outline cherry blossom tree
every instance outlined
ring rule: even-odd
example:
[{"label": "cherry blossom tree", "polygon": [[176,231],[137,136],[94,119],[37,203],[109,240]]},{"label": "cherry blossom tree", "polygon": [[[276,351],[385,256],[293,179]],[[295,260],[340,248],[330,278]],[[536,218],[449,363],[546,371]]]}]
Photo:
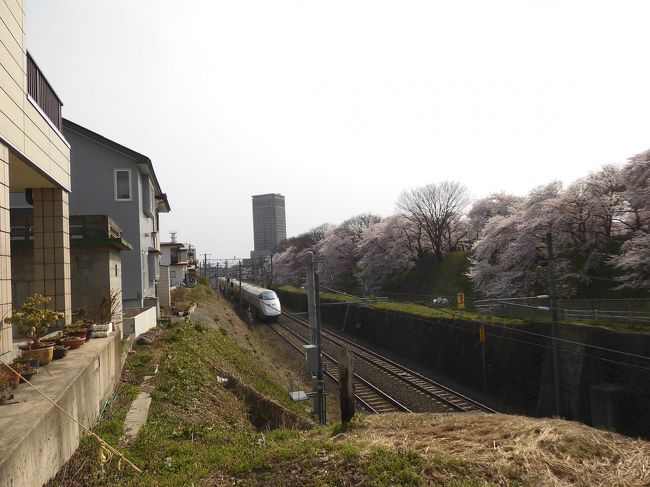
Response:
[{"label": "cherry blossom tree", "polygon": [[403,229],[409,226],[409,221],[402,216],[398,214],[383,219],[365,229],[362,238],[357,244],[356,252],[359,257],[357,276],[367,290],[374,293],[380,291],[387,280],[396,273],[409,269],[413,266],[418,257],[416,248],[409,245],[409,239]]},{"label": "cherry blossom tree", "polygon": [[468,275],[473,281],[477,292],[490,297],[506,297],[546,291],[548,282],[545,239],[547,232],[551,232],[554,238],[558,283],[558,288],[562,295],[571,295],[575,288],[572,282],[574,275],[571,270],[570,261],[565,255],[571,247],[562,228],[564,221],[560,196],[562,187],[558,181],[535,188],[517,210],[508,215],[497,215],[489,219],[482,230],[480,239],[474,244]]},{"label": "cherry blossom tree", "polygon": [[477,240],[488,221],[492,218],[498,215],[507,216],[518,210],[524,199],[520,197],[503,192],[498,192],[477,200],[473,202],[470,210],[467,215],[469,222],[469,235],[471,240]]},{"label": "cherry blossom tree", "polygon": [[[326,223],[311,229],[307,232],[285,240],[280,246],[278,250],[273,256],[273,274],[277,283],[289,283],[295,285],[302,285],[305,278],[305,262],[307,251],[314,251],[318,243],[331,231],[335,228],[333,225]],[[271,271],[270,263],[265,265],[264,272],[270,275]]]},{"label": "cherry blossom tree", "polygon": [[321,279],[323,284],[331,287],[348,291],[356,288],[356,281],[354,277],[354,269],[356,262],[356,253],[355,255],[356,242],[348,232],[342,231],[339,226],[326,234],[324,238],[319,242],[315,248],[318,255],[318,259],[321,263]]},{"label": "cherry blossom tree", "polygon": [[358,287],[357,272],[358,268],[357,264],[361,256],[357,253],[357,246],[362,239],[365,231],[370,227],[381,221],[379,216],[367,213],[349,218],[337,227],[330,230],[315,247],[318,256],[323,284],[347,291],[353,291]]},{"label": "cherry blossom tree", "polygon": [[622,246],[620,255],[613,257],[611,261],[615,268],[623,272],[617,279],[621,284],[614,289],[650,289],[650,233],[638,231],[631,239],[625,242]]},{"label": "cherry blossom tree", "polygon": [[649,150],[629,158],[627,165],[622,170],[622,178],[625,183],[624,195],[627,205],[627,217],[622,223],[633,233],[630,239],[623,244],[619,254],[611,257],[609,263],[624,273],[617,278],[621,283],[616,289],[630,288],[635,289],[650,289],[650,150]]}]

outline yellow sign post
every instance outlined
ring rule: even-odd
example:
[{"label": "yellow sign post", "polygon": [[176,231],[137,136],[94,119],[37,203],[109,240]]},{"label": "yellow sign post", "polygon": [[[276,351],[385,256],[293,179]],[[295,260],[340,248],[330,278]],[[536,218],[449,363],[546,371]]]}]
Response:
[{"label": "yellow sign post", "polygon": [[464,293],[457,293],[457,297],[458,309],[460,310],[464,310],[465,308],[465,302]]},{"label": "yellow sign post", "polygon": [[479,332],[480,343],[485,343],[485,329],[483,325],[481,325],[480,328],[480,334]]}]

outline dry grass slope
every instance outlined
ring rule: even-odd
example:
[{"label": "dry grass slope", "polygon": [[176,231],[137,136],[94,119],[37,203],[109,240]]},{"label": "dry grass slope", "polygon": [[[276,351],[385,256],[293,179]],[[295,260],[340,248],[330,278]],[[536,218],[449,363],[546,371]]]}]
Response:
[{"label": "dry grass slope", "polygon": [[395,450],[407,449],[429,458],[436,458],[444,455],[476,466],[483,472],[485,480],[501,485],[572,486],[650,486],[650,442],[636,440],[576,423],[555,419],[538,419],[505,415],[466,414],[462,415],[438,415],[428,414],[412,415],[396,414],[363,418],[358,427],[338,436],[338,441],[356,441],[371,446],[381,446]]}]

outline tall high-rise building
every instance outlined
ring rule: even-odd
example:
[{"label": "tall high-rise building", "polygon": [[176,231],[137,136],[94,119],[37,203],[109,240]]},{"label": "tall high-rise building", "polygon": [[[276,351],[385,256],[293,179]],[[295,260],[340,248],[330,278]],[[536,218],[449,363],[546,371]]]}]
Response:
[{"label": "tall high-rise building", "polygon": [[280,194],[270,193],[272,194],[252,195],[253,217],[254,241],[254,249],[251,253],[251,258],[263,256],[268,256],[276,250],[280,242],[286,239],[285,197]]}]

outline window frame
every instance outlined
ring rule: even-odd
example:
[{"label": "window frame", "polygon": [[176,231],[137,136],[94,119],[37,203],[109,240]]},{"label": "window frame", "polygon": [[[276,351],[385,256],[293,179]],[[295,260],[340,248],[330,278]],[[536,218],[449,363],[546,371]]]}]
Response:
[{"label": "window frame", "polygon": [[[133,201],[133,196],[132,179],[131,168],[114,168],[114,201],[119,202],[128,202]],[[119,198],[118,195],[117,176],[118,172],[128,172],[128,176],[129,198]]]}]

